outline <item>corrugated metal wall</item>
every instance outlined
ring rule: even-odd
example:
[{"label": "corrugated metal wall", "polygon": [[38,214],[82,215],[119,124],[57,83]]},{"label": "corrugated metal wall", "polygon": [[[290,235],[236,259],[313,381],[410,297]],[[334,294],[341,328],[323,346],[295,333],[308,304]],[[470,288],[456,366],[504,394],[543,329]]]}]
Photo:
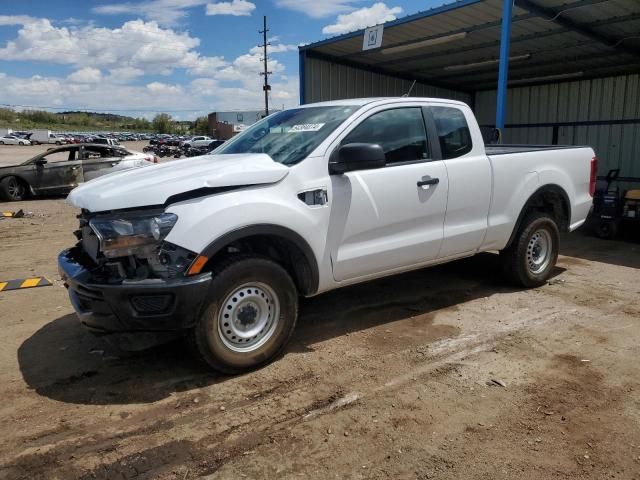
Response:
[{"label": "corrugated metal wall", "polygon": [[[640,119],[640,74],[508,89],[508,103],[507,124],[517,124],[627,120]],[[621,176],[640,177],[640,123],[579,126],[558,126],[558,144],[589,145],[594,148],[599,158],[599,174],[604,175],[610,168],[620,168]],[[507,128],[504,135],[504,143],[552,144],[553,126],[521,128]],[[493,125],[495,121],[496,91],[483,91],[476,94],[476,114],[480,124]]]},{"label": "corrugated metal wall", "polygon": [[[366,71],[349,66],[342,65],[311,57],[306,57],[305,62],[305,103],[348,98],[384,96],[401,96],[409,90],[412,82],[394,77]],[[471,98],[469,94],[417,83],[410,95],[417,96],[457,99],[468,103]]]},{"label": "corrugated metal wall", "polygon": [[[640,120],[640,74],[567,82],[508,89],[507,124],[548,124],[543,126],[520,128],[507,128],[504,134],[504,143],[543,144],[552,144],[554,123],[632,120]],[[307,56],[305,60],[305,103],[347,98],[378,96],[399,96],[407,92],[411,84],[408,80],[371,72]],[[640,177],[640,123],[629,124],[583,125],[564,125],[558,127],[557,143],[568,145],[591,145],[599,157],[599,174],[604,175],[610,168],[620,168],[622,177]],[[495,121],[496,91],[481,91],[476,93],[475,110],[480,125],[493,125]],[[455,99],[470,103],[472,97],[466,93],[417,83],[411,95]]]}]

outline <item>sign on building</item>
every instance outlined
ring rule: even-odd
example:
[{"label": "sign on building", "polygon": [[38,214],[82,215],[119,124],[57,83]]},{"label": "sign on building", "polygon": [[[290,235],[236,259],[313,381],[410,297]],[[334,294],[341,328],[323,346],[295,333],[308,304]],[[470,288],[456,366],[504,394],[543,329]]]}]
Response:
[{"label": "sign on building", "polygon": [[377,25],[377,26],[366,28],[364,34],[362,51],[367,50],[379,48],[381,47],[383,35],[383,25]]}]

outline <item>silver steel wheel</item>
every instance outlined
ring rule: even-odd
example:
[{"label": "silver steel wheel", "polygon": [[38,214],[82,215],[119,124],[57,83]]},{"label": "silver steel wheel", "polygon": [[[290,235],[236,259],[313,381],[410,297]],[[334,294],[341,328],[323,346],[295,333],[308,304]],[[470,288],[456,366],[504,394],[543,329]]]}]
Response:
[{"label": "silver steel wheel", "polygon": [[280,313],[280,304],[277,296],[272,288],[263,283],[256,282],[241,285],[225,298],[221,305],[218,315],[218,330],[223,343],[230,349],[237,352],[250,352],[260,347],[270,339],[278,324]]},{"label": "silver steel wheel", "polygon": [[534,232],[529,241],[527,246],[526,259],[528,267],[531,273],[538,274],[547,268],[551,260],[553,248],[553,241],[550,233],[545,229],[541,229]]},{"label": "silver steel wheel", "polygon": [[25,191],[24,185],[18,180],[14,177],[8,178],[7,187],[9,195],[13,199],[19,199],[24,195]]}]

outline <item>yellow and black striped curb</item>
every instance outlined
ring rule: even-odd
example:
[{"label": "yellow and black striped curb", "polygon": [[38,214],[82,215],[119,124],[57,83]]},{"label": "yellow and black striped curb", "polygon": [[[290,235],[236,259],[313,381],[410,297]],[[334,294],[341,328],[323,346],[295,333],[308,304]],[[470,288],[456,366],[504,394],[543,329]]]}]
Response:
[{"label": "yellow and black striped curb", "polygon": [[31,288],[47,286],[51,286],[52,284],[49,280],[44,277],[33,277],[31,278],[23,279],[19,279],[4,281],[0,281],[0,292],[12,290]]},{"label": "yellow and black striped curb", "polygon": [[18,210],[20,211],[14,212],[3,211],[0,216],[4,217],[15,218],[20,218],[24,217],[24,213],[23,210]]}]

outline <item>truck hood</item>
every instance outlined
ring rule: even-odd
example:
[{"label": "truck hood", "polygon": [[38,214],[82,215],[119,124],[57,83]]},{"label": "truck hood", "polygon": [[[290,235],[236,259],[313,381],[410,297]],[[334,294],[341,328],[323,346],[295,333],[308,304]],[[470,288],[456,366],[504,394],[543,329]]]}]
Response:
[{"label": "truck hood", "polygon": [[285,166],[273,161],[267,154],[245,154],[208,155],[182,160],[176,160],[143,168],[132,169],[103,176],[83,184],[71,191],[66,201],[74,206],[95,212],[164,204],[170,197],[202,189],[266,184],[278,182],[288,174],[289,169]]}]

